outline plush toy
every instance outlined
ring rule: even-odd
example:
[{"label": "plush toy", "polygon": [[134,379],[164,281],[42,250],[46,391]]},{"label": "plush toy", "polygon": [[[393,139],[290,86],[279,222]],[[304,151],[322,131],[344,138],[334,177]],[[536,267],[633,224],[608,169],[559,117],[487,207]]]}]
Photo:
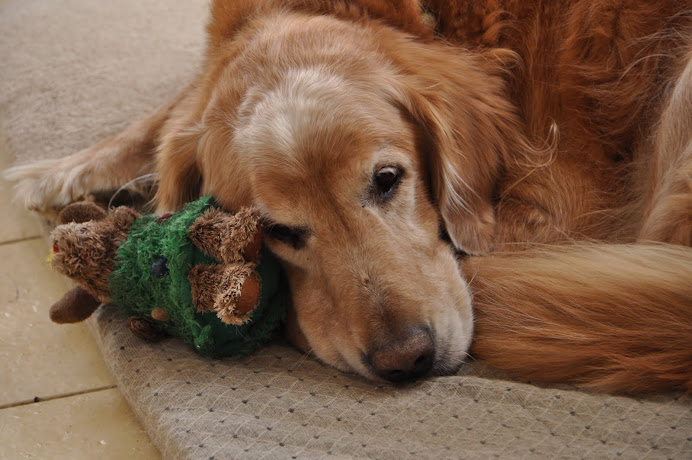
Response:
[{"label": "plush toy", "polygon": [[170,334],[181,337],[202,354],[215,357],[250,353],[269,339],[283,320],[287,296],[286,287],[278,260],[262,249],[262,233],[260,217],[254,208],[245,208],[234,214],[219,209],[210,196],[187,205],[183,211],[173,214],[142,216],[132,208],[118,207],[109,214],[91,202],[72,203],[61,212],[59,226],[52,231],[53,250],[51,266],[78,284],[51,308],[50,317],[56,323],[74,323],[88,318],[101,303],[114,303],[130,316],[128,326],[137,336],[151,340]]}]

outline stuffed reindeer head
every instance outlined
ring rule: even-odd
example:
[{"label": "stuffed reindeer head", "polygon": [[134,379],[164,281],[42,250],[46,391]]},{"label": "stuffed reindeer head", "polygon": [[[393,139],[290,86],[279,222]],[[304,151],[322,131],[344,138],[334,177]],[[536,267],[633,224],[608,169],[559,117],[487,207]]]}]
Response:
[{"label": "stuffed reindeer head", "polygon": [[108,283],[108,277],[114,269],[118,246],[126,239],[130,225],[141,215],[130,207],[118,207],[109,215],[96,204],[89,202],[72,203],[59,214],[60,225],[52,232],[53,254],[51,261],[52,268],[74,281],[77,285],[54,304],[50,311],[50,318],[57,323],[70,323],[82,321],[90,316],[100,303],[107,303],[111,301]]}]

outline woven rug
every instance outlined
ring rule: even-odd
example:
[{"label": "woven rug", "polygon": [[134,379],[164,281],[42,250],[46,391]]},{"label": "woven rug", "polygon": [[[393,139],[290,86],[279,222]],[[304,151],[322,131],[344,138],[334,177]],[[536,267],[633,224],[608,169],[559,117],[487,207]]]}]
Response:
[{"label": "woven rug", "polygon": [[[203,359],[175,338],[152,345],[141,341],[128,332],[124,319],[113,307],[102,307],[88,323],[120,388],[161,452],[168,458],[479,458],[692,458],[692,397],[680,395],[666,395],[645,399],[596,395],[566,387],[545,387],[508,380],[479,363],[471,363],[454,376],[436,378],[403,387],[377,386],[325,366],[278,342],[249,357],[218,360]],[[0,2],[0,134],[17,161],[66,155],[114,134],[161,103],[185,85],[201,60],[208,0],[120,0],[115,2],[80,0],[7,0]]]}]

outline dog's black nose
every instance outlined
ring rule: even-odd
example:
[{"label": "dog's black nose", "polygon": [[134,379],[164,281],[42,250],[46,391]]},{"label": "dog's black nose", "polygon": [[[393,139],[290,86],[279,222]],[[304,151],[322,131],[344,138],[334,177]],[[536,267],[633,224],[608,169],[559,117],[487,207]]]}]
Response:
[{"label": "dog's black nose", "polygon": [[397,340],[390,340],[383,344],[378,344],[372,348],[367,358],[370,365],[376,374],[380,377],[391,382],[396,383],[415,380],[426,375],[432,369],[434,358],[434,345],[431,333],[427,327],[420,327],[411,330]]}]

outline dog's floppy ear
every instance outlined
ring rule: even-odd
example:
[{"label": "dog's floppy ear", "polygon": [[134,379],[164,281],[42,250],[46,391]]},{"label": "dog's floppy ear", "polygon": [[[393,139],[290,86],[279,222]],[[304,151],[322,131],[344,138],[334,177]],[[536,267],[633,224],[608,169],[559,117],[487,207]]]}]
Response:
[{"label": "dog's floppy ear", "polygon": [[431,191],[452,242],[457,249],[472,254],[483,254],[492,250],[495,222],[493,195],[498,175],[511,150],[528,144],[520,139],[523,132],[514,108],[507,97],[501,58],[512,58],[511,53],[503,50],[490,51],[483,55],[436,44],[425,44],[401,40],[394,59],[399,72],[393,85],[396,89],[395,102],[403,107],[420,127],[428,141],[425,154],[430,171]]},{"label": "dog's floppy ear", "polygon": [[181,102],[163,130],[166,134],[162,137],[158,155],[158,186],[156,198],[158,212],[173,211],[182,207],[185,203],[199,198],[200,194],[213,193],[219,201],[233,192],[225,193],[226,188],[241,174],[230,174],[238,172],[237,155],[228,155],[232,131],[229,127],[234,119],[234,110],[240,98],[240,85],[228,84],[216,84],[217,88],[197,88],[189,93],[189,98]]}]

